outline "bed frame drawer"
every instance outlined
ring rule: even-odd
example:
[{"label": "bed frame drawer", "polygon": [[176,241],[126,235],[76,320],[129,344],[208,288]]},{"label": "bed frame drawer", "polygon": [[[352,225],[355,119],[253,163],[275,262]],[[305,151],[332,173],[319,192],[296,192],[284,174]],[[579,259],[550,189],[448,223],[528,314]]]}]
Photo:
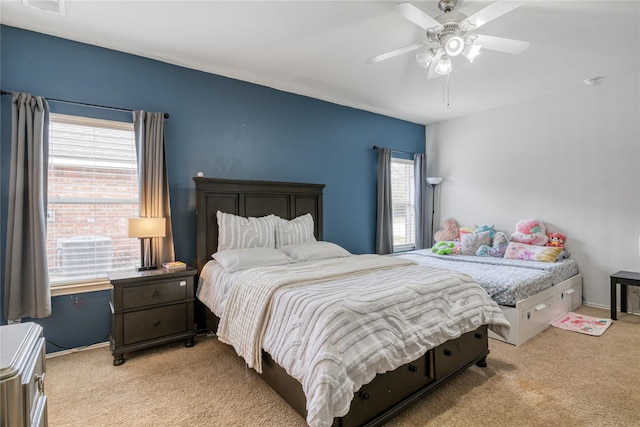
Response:
[{"label": "bed frame drawer", "polygon": [[435,377],[437,380],[441,380],[455,373],[463,367],[472,362],[476,355],[488,347],[488,339],[487,326],[485,325],[475,331],[469,332],[460,336],[458,339],[452,340],[444,343],[434,349]]},{"label": "bed frame drawer", "polygon": [[352,400],[349,412],[342,420],[342,425],[355,426],[363,425],[384,410],[391,408],[406,398],[435,380],[433,372],[433,351],[429,350],[424,356],[393,371],[385,373],[383,378],[379,374],[371,382],[361,387]]}]

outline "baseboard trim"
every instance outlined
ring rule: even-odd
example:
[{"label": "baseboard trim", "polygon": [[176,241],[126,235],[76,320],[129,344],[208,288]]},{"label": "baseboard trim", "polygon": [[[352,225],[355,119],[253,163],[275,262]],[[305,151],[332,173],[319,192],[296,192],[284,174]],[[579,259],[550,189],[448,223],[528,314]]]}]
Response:
[{"label": "baseboard trim", "polygon": [[66,355],[83,351],[109,346],[109,342],[102,342],[83,347],[69,349],[56,352],[47,354],[46,357],[47,359],[50,358]]},{"label": "baseboard trim", "polygon": [[[591,303],[583,303],[584,306],[592,307],[596,308],[605,309],[609,311],[610,311],[610,306]],[[630,308],[628,308],[628,312],[623,314],[636,315],[640,315],[640,313],[633,312]]]}]

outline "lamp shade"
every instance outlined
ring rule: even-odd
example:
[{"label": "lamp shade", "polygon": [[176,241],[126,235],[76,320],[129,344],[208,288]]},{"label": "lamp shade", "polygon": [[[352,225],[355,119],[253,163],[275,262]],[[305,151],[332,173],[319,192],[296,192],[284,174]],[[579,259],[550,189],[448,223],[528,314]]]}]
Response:
[{"label": "lamp shade", "polygon": [[128,225],[128,237],[133,238],[135,237],[140,238],[161,237],[165,237],[165,218],[129,218]]},{"label": "lamp shade", "polygon": [[437,185],[441,183],[443,179],[442,177],[429,177],[426,179],[429,184],[433,185]]},{"label": "lamp shade", "polygon": [[444,75],[448,74],[452,71],[452,67],[450,58],[446,55],[442,55],[435,70],[436,73],[439,74]]}]

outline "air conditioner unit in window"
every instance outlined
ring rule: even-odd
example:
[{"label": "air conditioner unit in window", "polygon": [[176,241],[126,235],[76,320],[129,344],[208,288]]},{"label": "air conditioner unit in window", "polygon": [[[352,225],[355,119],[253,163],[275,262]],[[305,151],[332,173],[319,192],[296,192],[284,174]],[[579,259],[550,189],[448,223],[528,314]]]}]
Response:
[{"label": "air conditioner unit in window", "polygon": [[59,239],[57,243],[57,261],[60,274],[67,277],[73,276],[78,277],[95,277],[102,276],[111,269],[111,238],[106,236],[76,236],[72,237]]}]

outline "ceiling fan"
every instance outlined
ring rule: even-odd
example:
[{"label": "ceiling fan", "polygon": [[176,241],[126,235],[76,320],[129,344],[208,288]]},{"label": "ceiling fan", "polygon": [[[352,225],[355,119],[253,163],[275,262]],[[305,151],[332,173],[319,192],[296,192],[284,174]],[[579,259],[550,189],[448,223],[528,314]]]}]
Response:
[{"label": "ceiling fan", "polygon": [[453,12],[458,0],[439,0],[438,7],[444,13],[434,18],[409,3],[400,3],[395,6],[395,10],[402,16],[425,30],[427,39],[407,46],[377,55],[366,60],[367,63],[377,63],[415,50],[424,49],[416,55],[416,61],[421,67],[429,69],[428,75],[429,79],[449,74],[452,70],[451,58],[461,55],[472,63],[482,48],[512,54],[519,54],[528,49],[531,43],[517,40],[471,33],[474,30],[522,5],[524,2],[498,0],[468,17],[462,13]]}]

